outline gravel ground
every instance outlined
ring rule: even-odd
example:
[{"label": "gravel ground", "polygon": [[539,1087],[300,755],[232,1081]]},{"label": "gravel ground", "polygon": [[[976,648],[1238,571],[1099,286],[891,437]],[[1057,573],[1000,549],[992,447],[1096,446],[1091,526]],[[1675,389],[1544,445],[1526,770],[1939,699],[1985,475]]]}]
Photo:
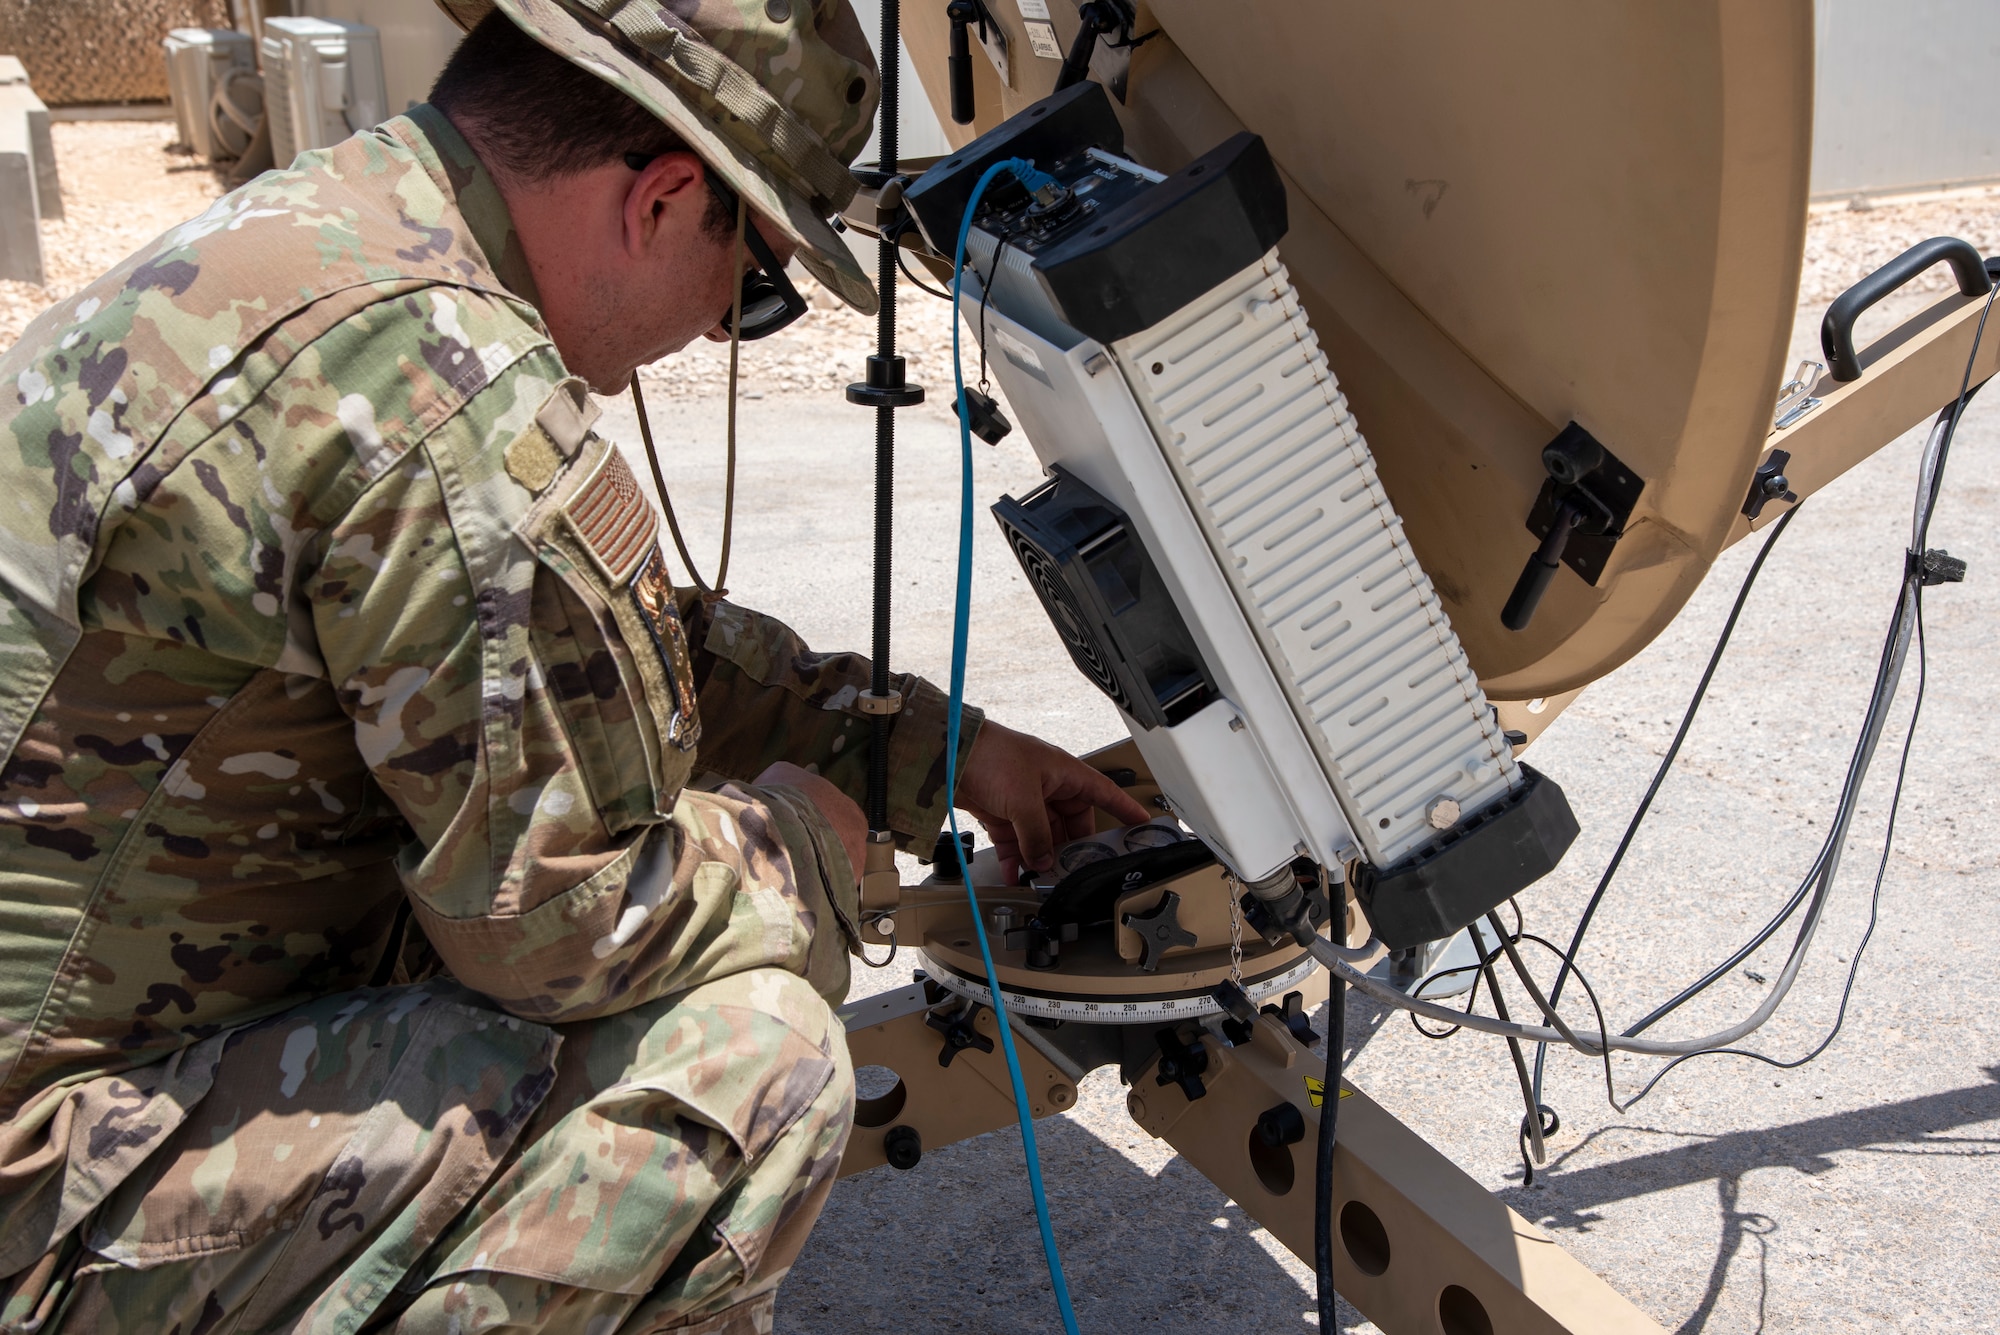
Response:
[{"label": "gravel ground", "polygon": [[[1564,1118],[1548,1171],[1524,1188],[1513,1139],[1512,1078],[1501,1049],[1474,1035],[1434,1044],[1358,1002],[1348,1009],[1353,1080],[1672,1330],[1683,1331],[1989,1330],[2000,1191],[1982,1162],[2000,1147],[2000,984],[1980,945],[2000,931],[2000,844],[1979,779],[2000,755],[1986,726],[2000,608],[2000,426],[1984,403],[1968,415],[1932,541],[1971,561],[1968,583],[1935,589],[1929,605],[1930,681],[1874,936],[1840,1037],[1818,1063],[1787,1073],[1727,1057],[1689,1064],[1628,1113],[1604,1105],[1600,1070],[1573,1056],[1552,1059],[1549,1098]],[[1773,558],[1700,723],[1582,958],[1615,1023],[1628,1022],[1741,940],[1796,883],[1822,833],[1894,595],[1920,433],[1914,431],[1813,499]],[[1217,1191],[1126,1119],[1116,1079],[1100,1071],[1085,1082],[1077,1110],[1039,1125],[1059,1232],[1084,1328],[1097,1333],[1196,1328],[1245,1333],[1311,1330],[1309,1275]],[[1044,1331],[1054,1327],[1012,1131],[930,1151],[916,1172],[873,1171],[839,1186],[783,1297],[781,1332]],[[868,320],[827,311],[790,337],[747,351],[735,595],[787,618],[820,647],[866,645],[871,418],[828,393],[856,376],[873,334]],[[1665,636],[1574,704],[1536,745],[1534,760],[1568,790],[1585,832],[1562,868],[1523,899],[1530,929],[1565,934],[1659,758],[1752,552],[1732,551]],[[165,126],[58,125],[71,222],[56,226],[51,291],[0,286],[0,346],[30,314],[142,240],[202,207],[211,178],[164,153]],[[1070,666],[989,520],[979,516],[970,695],[999,718],[1080,750],[1118,736],[1116,717]],[[929,405],[907,414],[899,466],[897,663],[942,678],[948,659],[958,449],[949,414]],[[2000,193],[1967,192],[1935,200],[1812,215],[1797,345],[1808,351],[1823,300],[1912,241],[1947,231],[2000,251]],[[1862,931],[1902,725],[1896,724],[1870,789],[1821,945],[1787,1008],[1757,1039],[1765,1051],[1794,1056],[1825,1035]],[[718,349],[704,348],[648,374],[666,471],[699,555],[713,552],[721,487]],[[1747,1010],[1774,969],[1766,951],[1666,1028],[1687,1034]],[[981,502],[1035,485],[1039,470],[1019,438],[976,450]],[[942,304],[910,297],[915,381],[948,385]],[[1614,1061],[1621,1100],[1636,1092],[1650,1063]],[[858,995],[905,981],[907,962],[857,980]],[[635,444],[628,407],[611,403],[603,429]]]},{"label": "gravel ground", "polygon": [[[1984,187],[1887,202],[1856,201],[1851,205],[1818,206],[1810,213],[1799,299],[1802,306],[1824,307],[1848,286],[1917,243],[1942,234],[1970,240],[1985,256],[2000,253],[2000,187]],[[1906,289],[1919,292],[1944,290],[1951,282],[1949,271],[1939,266]]]},{"label": "gravel ground", "polygon": [[[10,346],[38,310],[75,290],[159,232],[197,213],[221,192],[213,173],[195,159],[172,151],[172,122],[57,122],[54,131],[67,219],[43,225],[49,280],[47,287],[0,281],[0,349]],[[2000,186],[1856,208],[1818,205],[1810,214],[1800,304],[1822,306],[1847,286],[1911,245],[1935,235],[1964,236],[1987,254],[2000,253]],[[837,391],[859,376],[860,361],[873,348],[873,320],[845,310],[807,282],[815,309],[785,333],[744,348],[740,379],[747,397]],[[948,379],[949,327],[946,304],[916,293],[903,284],[907,296],[901,328],[912,381],[939,385]],[[727,347],[699,344],[644,376],[649,395],[692,399],[723,392],[727,373]],[[1911,286],[1914,291],[1942,290],[1950,279],[1938,268]]]},{"label": "gravel ground", "polygon": [[[42,224],[47,286],[0,280],[0,350],[11,346],[31,319],[49,304],[71,294],[167,228],[196,215],[223,192],[215,173],[198,159],[172,149],[176,131],[171,121],[56,122],[53,131],[67,217]],[[790,393],[833,394],[861,376],[863,358],[873,350],[874,321],[842,308],[807,279],[803,286],[816,307],[784,333],[743,347],[740,380],[749,399]],[[908,344],[911,378],[932,384],[948,374],[949,334],[948,305],[905,286],[906,310],[900,327]],[[692,398],[723,393],[727,383],[727,346],[702,343],[645,373],[645,387],[651,397]]]},{"label": "gravel ground", "polygon": [[46,306],[74,292],[169,227],[198,214],[222,192],[214,173],[196,157],[170,151],[177,134],[172,121],[57,122],[51,125],[66,217],[41,224],[47,286],[0,280],[0,348],[12,346],[28,322]]}]

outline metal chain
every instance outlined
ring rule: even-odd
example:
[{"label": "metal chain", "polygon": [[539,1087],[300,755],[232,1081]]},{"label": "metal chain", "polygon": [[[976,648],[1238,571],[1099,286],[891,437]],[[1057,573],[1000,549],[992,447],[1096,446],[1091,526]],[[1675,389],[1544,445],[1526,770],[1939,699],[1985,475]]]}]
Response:
[{"label": "metal chain", "polygon": [[1224,880],[1229,893],[1229,919],[1231,943],[1230,968],[1230,980],[1239,988],[1244,987],[1241,969],[1242,955],[1242,925],[1240,898],[1245,889],[1242,884],[1233,874],[1225,873]]}]

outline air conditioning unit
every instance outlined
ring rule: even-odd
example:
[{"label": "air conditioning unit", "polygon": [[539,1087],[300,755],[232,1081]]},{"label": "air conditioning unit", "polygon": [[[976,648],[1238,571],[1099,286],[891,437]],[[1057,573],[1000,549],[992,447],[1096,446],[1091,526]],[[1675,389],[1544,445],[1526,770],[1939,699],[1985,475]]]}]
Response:
[{"label": "air conditioning unit", "polygon": [[262,42],[265,104],[270,127],[274,162],[282,169],[301,152],[330,146],[385,119],[387,108],[379,32],[370,25],[306,17],[279,17],[266,20]]},{"label": "air conditioning unit", "polygon": [[234,71],[255,72],[256,50],[249,34],[226,29],[180,28],[169,31],[162,44],[170,95],[180,141],[208,160],[236,155],[219,151],[211,109],[215,92]]},{"label": "air conditioning unit", "polygon": [[418,0],[293,0],[291,8],[293,14],[372,25],[381,35],[386,92],[386,115],[398,115],[427,100],[431,87],[461,39],[461,29],[435,4]]}]

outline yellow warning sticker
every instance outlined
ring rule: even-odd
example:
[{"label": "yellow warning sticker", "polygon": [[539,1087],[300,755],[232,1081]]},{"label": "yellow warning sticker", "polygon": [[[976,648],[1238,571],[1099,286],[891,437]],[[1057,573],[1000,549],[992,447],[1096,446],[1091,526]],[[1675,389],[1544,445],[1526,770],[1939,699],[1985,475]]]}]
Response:
[{"label": "yellow warning sticker", "polygon": [[[1307,1075],[1304,1080],[1308,1093],[1311,1106],[1316,1107],[1322,1106],[1324,1101],[1325,1081]],[[1348,1088],[1342,1087],[1339,1097],[1344,1099],[1353,1095],[1354,1091]]]}]

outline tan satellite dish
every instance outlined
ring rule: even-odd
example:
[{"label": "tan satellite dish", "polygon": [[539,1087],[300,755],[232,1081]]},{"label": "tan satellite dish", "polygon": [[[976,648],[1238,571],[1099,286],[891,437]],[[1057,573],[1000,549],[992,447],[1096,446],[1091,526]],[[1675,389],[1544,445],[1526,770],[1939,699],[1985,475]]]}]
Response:
[{"label": "tan satellite dish", "polygon": [[[1241,128],[1264,136],[1290,187],[1290,232],[1280,247],[1418,552],[1489,695],[1502,702],[1559,696],[1607,673],[1648,643],[1676,615],[1724,546],[1753,527],[1740,513],[1761,459],[1782,446],[1795,495],[1822,485],[1956,394],[1978,303],[1955,295],[1877,346],[1866,376],[1850,384],[1816,383],[1823,406],[1774,439],[1773,410],[1787,376],[1806,218],[1813,100],[1811,0],[1607,5],[1588,0],[1383,5],[1363,0],[1156,0],[1138,4],[1134,33],[1160,32],[1127,52],[1100,51],[1092,74],[1119,89],[1130,154],[1169,171]],[[1525,526],[1546,478],[1540,451],[1574,420],[1644,484],[1595,581],[1561,570],[1525,631],[1505,629],[1499,615],[1538,538]],[[1009,39],[1009,86],[976,58],[977,123],[946,128],[961,143],[1051,91],[1060,62],[1035,56],[1013,0],[986,4]],[[944,6],[919,4],[903,11],[912,60],[942,118],[947,107]],[[1074,4],[1046,6],[1065,49],[1078,27]],[[1503,703],[1508,722],[1537,732],[1555,711],[1532,718]]]},{"label": "tan satellite dish", "polygon": [[[1721,551],[1945,405],[1959,392],[1987,284],[1982,258],[1962,243],[1939,243],[1862,286],[1879,296],[1950,251],[1962,286],[1824,373],[1795,374],[1789,362],[1804,242],[1814,97],[1811,0],[1684,0],[1659,6],[1585,1],[1092,0],[1091,11],[1118,10],[1118,43],[1100,40],[1088,71],[1116,100],[1130,157],[1171,172],[1243,129],[1262,136],[1288,185],[1289,231],[1279,246],[1408,534],[1505,726],[1534,736],[1578,690],[1638,652],[1676,616]],[[1388,1332],[1658,1332],[1650,1318],[1360,1095],[1343,1095],[1331,1175],[1340,1210],[1332,1263],[1339,1292]],[[1313,1255],[1317,1206],[1289,1156],[1321,1114],[1280,1015],[1232,1013],[1247,1038],[1183,1053],[1175,1029],[1154,1031],[1160,1054],[1131,1079],[1127,1109],[1301,1258]],[[1017,967],[1010,949],[992,971],[1010,1006],[1046,1023],[1143,1013],[1148,1025],[1174,1018],[1153,990],[1171,972],[1190,996],[1230,970],[1265,979],[1292,967],[1296,944],[1232,937],[1235,886],[1211,869],[1127,891],[1113,915],[1120,929]],[[997,1058],[980,1048],[990,1011],[949,1022],[930,992],[915,989],[848,1012],[853,1059],[896,1069],[899,1083],[859,1109],[844,1173],[1004,1125],[1012,1099]],[[1078,0],[983,0],[989,60],[968,51],[976,117],[946,130],[958,146],[1049,94],[1080,26]],[[1572,549],[1522,630],[1501,617],[1539,539],[1530,517],[1550,514],[1544,450],[1573,427],[1610,452],[1598,489],[1623,488],[1627,511],[1597,542]],[[963,891],[951,880],[901,887],[884,845],[862,887],[869,945],[917,944],[943,973],[984,979]],[[906,5],[901,27],[928,99],[948,119],[950,18],[940,1]],[[1025,1083],[1035,1117],[1072,1106],[1076,1079],[1026,1027]],[[971,871],[1001,936],[1044,903],[1034,889],[1002,884],[989,852]],[[1129,741],[1092,757],[1146,802],[1160,795]],[[862,230],[897,214],[874,206],[902,188],[880,177],[849,215]],[[2000,338],[1984,340],[1973,383],[2000,368]],[[1324,976],[1309,971],[1292,1003],[1309,1010]],[[1348,944],[1372,930],[1350,902]]]}]

